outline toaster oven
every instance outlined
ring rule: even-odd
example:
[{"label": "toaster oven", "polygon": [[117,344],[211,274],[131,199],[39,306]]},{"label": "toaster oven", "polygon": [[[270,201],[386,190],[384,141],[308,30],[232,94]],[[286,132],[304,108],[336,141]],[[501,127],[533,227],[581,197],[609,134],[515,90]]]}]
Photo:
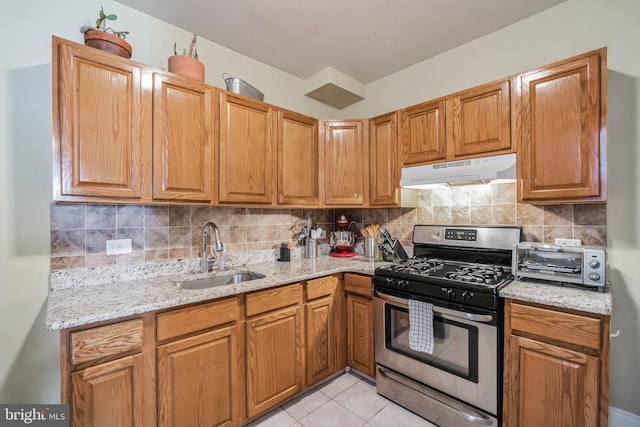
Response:
[{"label": "toaster oven", "polygon": [[606,283],[606,252],[603,248],[588,246],[565,246],[545,244],[530,242],[520,242],[515,245],[512,254],[512,273],[516,280],[523,278],[528,278],[597,287],[602,291]]}]

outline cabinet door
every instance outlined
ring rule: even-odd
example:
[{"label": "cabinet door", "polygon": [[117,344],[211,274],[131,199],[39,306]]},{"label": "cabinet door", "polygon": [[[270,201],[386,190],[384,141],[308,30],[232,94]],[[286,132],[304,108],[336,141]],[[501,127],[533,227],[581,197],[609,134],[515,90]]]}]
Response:
[{"label": "cabinet door", "polygon": [[505,405],[509,406],[507,412],[509,417],[506,421],[508,426],[528,427],[551,426],[598,427],[599,359],[591,356],[522,337],[511,335],[508,359],[509,368],[510,393],[505,396]]},{"label": "cabinet door", "polygon": [[325,204],[330,205],[364,205],[366,152],[364,146],[363,121],[327,121],[324,126],[324,142]]},{"label": "cabinet door", "polygon": [[219,329],[174,342],[158,347],[158,388],[159,426],[192,426],[196,427],[223,426],[238,426],[242,415],[242,403],[244,399],[240,368],[241,358],[238,335],[236,326]]},{"label": "cabinet door", "polygon": [[219,199],[220,203],[239,203],[270,204],[274,201],[275,163],[275,145],[274,128],[275,122],[273,108],[267,104],[222,92],[220,96],[220,152]]},{"label": "cabinet door", "polygon": [[500,81],[487,84],[459,93],[447,99],[446,114],[447,137],[454,147],[454,157],[510,151],[511,145],[511,84],[510,79]]},{"label": "cabinet door", "polygon": [[371,119],[369,137],[370,163],[369,182],[370,188],[369,205],[374,206],[397,206],[399,202],[400,172],[399,173],[400,164],[397,131],[397,114],[395,112]]},{"label": "cabinet door", "polygon": [[214,128],[213,124],[214,114],[213,89],[203,84],[190,80],[154,73],[153,106],[153,198],[157,200],[180,200],[202,202],[210,202],[214,200]]},{"label": "cabinet door", "polygon": [[445,159],[447,155],[446,142],[445,113],[445,99],[437,99],[405,109],[401,112],[402,132],[402,142],[404,151],[403,160],[403,165],[417,165],[427,163],[432,161]]},{"label": "cabinet door", "polygon": [[147,77],[141,65],[86,47],[64,43],[54,37],[53,117],[54,139],[54,199],[59,200],[77,200],[79,196],[115,198],[131,200],[140,199],[150,191],[143,184],[144,177],[150,172],[150,158],[151,92],[144,89],[143,79]]},{"label": "cabinet door", "polygon": [[279,111],[278,126],[278,204],[309,205],[315,205],[319,204],[318,149],[318,123],[315,119],[285,110]]},{"label": "cabinet door", "polygon": [[374,347],[373,320],[373,306],[371,298],[365,297],[347,292],[347,365],[356,370],[371,377],[375,377]]},{"label": "cabinet door", "polygon": [[254,317],[247,320],[246,325],[247,404],[247,414],[249,418],[253,417],[273,407],[301,391],[303,379],[304,347],[302,337],[302,318],[300,306],[294,306]]},{"label": "cabinet door", "polygon": [[606,50],[603,49],[551,65],[542,69],[519,75],[516,131],[519,147],[520,184],[518,188],[519,201],[543,202],[560,201],[606,201]]},{"label": "cabinet door", "polygon": [[336,371],[335,349],[336,345],[335,326],[335,316],[333,300],[333,295],[306,303],[306,345],[307,385],[313,384],[330,375]]},{"label": "cabinet door", "polygon": [[71,403],[72,425],[78,427],[114,427],[141,426],[145,425],[143,410],[145,397],[143,382],[143,358],[142,353],[94,366],[71,374]]}]

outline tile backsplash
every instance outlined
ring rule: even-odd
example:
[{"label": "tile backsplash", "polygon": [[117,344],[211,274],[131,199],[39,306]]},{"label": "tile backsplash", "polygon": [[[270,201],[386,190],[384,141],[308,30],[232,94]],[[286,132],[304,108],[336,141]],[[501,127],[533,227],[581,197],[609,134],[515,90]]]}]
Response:
[{"label": "tile backsplash", "polygon": [[[202,225],[211,220],[219,227],[221,238],[228,252],[242,252],[277,248],[281,242],[292,240],[302,221],[309,218],[325,230],[333,231],[336,212],[346,212],[355,223],[354,230],[358,230],[365,224],[378,222],[394,236],[400,237],[403,245],[410,248],[413,225],[417,223],[433,224],[518,225],[523,226],[524,240],[553,243],[556,237],[581,239],[585,245],[606,246],[606,204],[571,204],[538,206],[516,203],[515,183],[442,187],[420,191],[418,208],[337,209],[275,209],[189,206],[58,204],[51,204],[51,270],[196,257],[200,257]],[[106,240],[129,238],[132,243],[132,253],[123,255],[106,255]]]}]

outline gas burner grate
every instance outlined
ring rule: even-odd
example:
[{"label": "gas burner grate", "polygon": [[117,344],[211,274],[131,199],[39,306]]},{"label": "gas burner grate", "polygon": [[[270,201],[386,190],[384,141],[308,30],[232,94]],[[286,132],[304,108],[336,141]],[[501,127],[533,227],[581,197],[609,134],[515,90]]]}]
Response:
[{"label": "gas burner grate", "polygon": [[443,266],[442,262],[436,260],[432,260],[421,258],[410,258],[399,263],[388,266],[388,270],[395,272],[422,275],[427,275]]},{"label": "gas burner grate", "polygon": [[460,281],[470,283],[477,283],[490,285],[494,285],[503,279],[508,273],[500,266],[476,265],[460,265],[455,270],[445,274],[445,278],[452,280]]}]

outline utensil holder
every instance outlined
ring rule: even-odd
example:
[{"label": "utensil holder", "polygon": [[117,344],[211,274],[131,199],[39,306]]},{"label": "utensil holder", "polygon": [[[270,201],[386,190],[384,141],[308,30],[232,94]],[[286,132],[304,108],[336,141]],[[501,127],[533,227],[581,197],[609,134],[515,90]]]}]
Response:
[{"label": "utensil holder", "polygon": [[318,248],[317,241],[316,239],[308,238],[305,247],[305,257],[310,259],[317,258],[318,252]]},{"label": "utensil holder", "polygon": [[364,257],[368,258],[372,258],[375,256],[377,247],[376,244],[376,239],[372,237],[368,237],[364,239]]}]

